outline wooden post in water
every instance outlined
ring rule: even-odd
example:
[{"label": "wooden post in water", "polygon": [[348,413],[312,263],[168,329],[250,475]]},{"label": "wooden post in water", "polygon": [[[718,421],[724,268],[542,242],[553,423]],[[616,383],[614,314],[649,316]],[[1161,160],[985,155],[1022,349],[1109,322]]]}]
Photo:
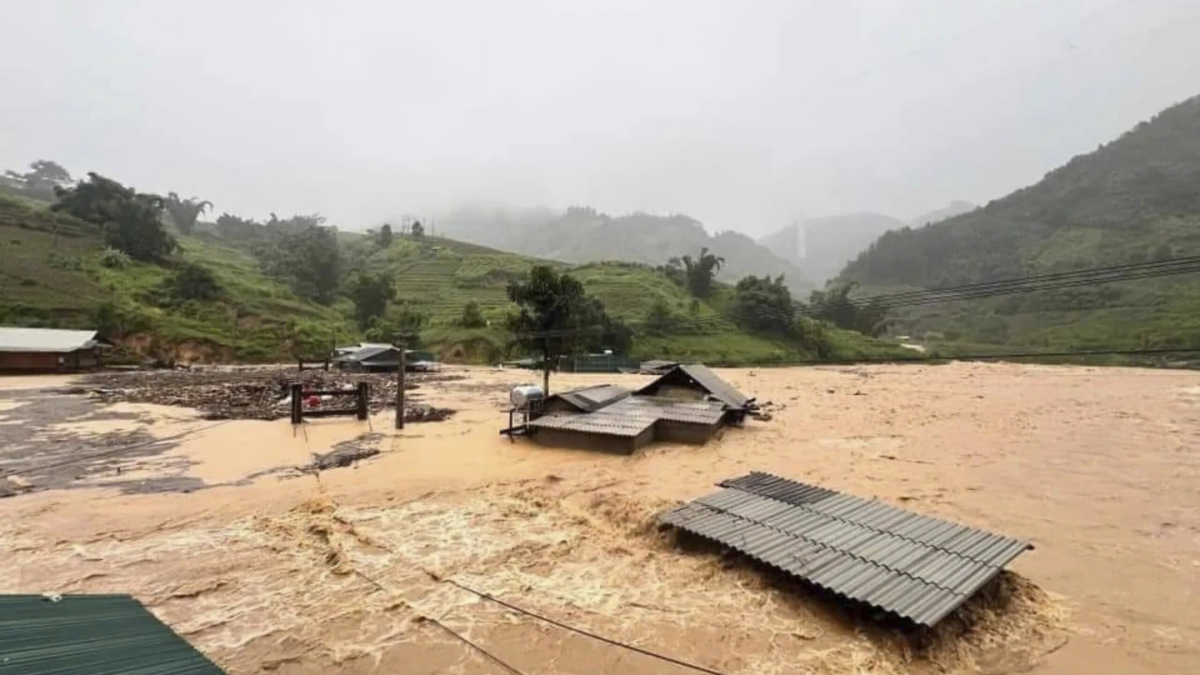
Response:
[{"label": "wooden post in water", "polygon": [[400,430],[404,429],[404,410],[406,370],[406,342],[399,334],[396,341],[399,352],[396,405],[395,429]]},{"label": "wooden post in water", "polygon": [[369,384],[366,382],[361,382],[357,384],[356,399],[356,415],[358,420],[367,420],[369,412]]},{"label": "wooden post in water", "polygon": [[291,423],[296,426],[303,423],[303,412],[302,408],[303,404],[302,397],[302,393],[303,385],[299,383],[294,383],[290,385],[291,403]]}]

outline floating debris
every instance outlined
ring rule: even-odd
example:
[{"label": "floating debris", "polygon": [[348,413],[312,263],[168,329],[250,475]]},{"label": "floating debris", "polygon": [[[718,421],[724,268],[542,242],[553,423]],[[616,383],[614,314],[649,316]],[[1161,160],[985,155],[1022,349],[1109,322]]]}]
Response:
[{"label": "floating debris", "polygon": [[[360,381],[370,383],[370,412],[375,413],[395,406],[397,384],[395,375],[316,371],[298,371],[293,368],[266,368],[206,369],[96,373],[84,379],[87,392],[106,402],[130,402],[187,407],[200,410],[204,419],[217,420],[232,419],[275,420],[289,416],[289,387],[294,381],[303,383],[306,389],[354,389]],[[406,401],[405,419],[413,421],[440,421],[452,414],[452,410]],[[417,390],[423,383],[465,379],[465,375],[435,372],[406,375],[406,391]]]}]

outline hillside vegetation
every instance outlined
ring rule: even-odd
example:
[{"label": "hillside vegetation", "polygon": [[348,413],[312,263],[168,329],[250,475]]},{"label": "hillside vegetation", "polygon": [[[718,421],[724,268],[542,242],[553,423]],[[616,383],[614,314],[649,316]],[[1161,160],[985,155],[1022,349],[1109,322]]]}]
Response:
[{"label": "hillside vegetation", "polygon": [[[1076,157],[1038,182],[968,213],[920,229],[908,228],[887,232],[843,271],[839,280],[861,284],[860,293],[944,287],[1200,254],[1200,100],[1199,96],[1169,108],[1093,152]],[[1200,347],[1200,280],[1192,275],[1030,293],[1022,295],[897,310],[892,317],[892,332],[939,337],[952,341],[1059,348],[1149,348]]]},{"label": "hillside vegetation", "polygon": [[[96,226],[47,210],[45,204],[0,195],[0,257],[6,262],[0,269],[0,324],[100,328],[127,338],[125,345],[139,356],[165,359],[190,358],[212,361],[259,361],[290,358],[294,341],[302,334],[323,335],[350,334],[353,330],[343,313],[344,307],[324,307],[298,299],[286,286],[261,274],[258,263],[246,253],[210,238],[180,236],[180,256],[170,266],[127,260],[114,267],[106,266],[106,250]],[[226,292],[221,299],[203,302],[168,298],[165,289],[175,269],[186,263],[200,264],[210,269]]]},{"label": "hillside vegetation", "polygon": [[[751,364],[815,358],[818,352],[782,337],[760,337],[741,330],[727,317],[733,289],[717,283],[713,297],[703,301],[690,296],[686,287],[645,264],[602,263],[573,267],[438,237],[396,236],[383,246],[376,234],[337,233],[337,245],[341,250],[341,290],[324,305],[299,292],[305,288],[264,271],[283,260],[279,245],[264,252],[259,235],[247,236],[228,220],[194,225],[190,234],[171,232],[180,247],[170,258],[156,263],[133,260],[107,248],[100,227],[49,209],[47,202],[0,194],[0,324],[100,328],[134,357],[214,362],[256,362],[320,356],[334,340],[343,343],[363,339],[368,334],[355,320],[355,306],[344,289],[356,274],[381,275],[395,292],[384,314],[390,327],[414,318],[421,342],[451,360],[486,362],[521,354],[512,352],[504,321],[514,308],[505,291],[510,281],[524,278],[535,263],[570,271],[610,314],[634,328],[633,355],[730,364]],[[825,326],[819,336],[826,355],[841,358],[899,353],[897,347]],[[212,273],[212,294],[179,294],[180,278],[199,267]],[[482,322],[464,326],[464,309],[470,303],[477,305]],[[645,322],[666,307],[665,329],[648,328]],[[299,218],[253,227],[285,230]]]}]

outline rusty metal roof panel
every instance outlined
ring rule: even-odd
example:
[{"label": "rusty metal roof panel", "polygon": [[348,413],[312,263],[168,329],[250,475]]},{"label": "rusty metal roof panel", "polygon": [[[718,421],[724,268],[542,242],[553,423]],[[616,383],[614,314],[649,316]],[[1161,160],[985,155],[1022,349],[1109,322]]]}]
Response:
[{"label": "rusty metal roof panel", "polygon": [[1031,547],[1029,543],[845,494],[757,472],[720,483],[723,489],[660,515],[664,523],[729,546],[749,556],[846,597],[861,601],[924,625],[934,625],[968,599],[1015,557]]}]

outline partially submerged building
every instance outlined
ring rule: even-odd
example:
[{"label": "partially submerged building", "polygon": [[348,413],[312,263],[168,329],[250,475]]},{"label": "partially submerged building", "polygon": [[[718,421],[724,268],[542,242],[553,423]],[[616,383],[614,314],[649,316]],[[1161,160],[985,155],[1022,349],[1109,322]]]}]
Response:
[{"label": "partially submerged building", "polygon": [[520,431],[541,445],[587,449],[629,454],[653,441],[702,444],[713,438],[724,426],[742,424],[754,402],[703,366],[676,366],[649,385],[635,392],[615,385],[599,385],[572,390],[551,396],[540,402]]},{"label": "partially submerged building", "polygon": [[100,363],[100,352],[101,344],[96,338],[96,330],[70,330],[39,328],[0,327],[0,372],[70,372],[98,367]]}]

